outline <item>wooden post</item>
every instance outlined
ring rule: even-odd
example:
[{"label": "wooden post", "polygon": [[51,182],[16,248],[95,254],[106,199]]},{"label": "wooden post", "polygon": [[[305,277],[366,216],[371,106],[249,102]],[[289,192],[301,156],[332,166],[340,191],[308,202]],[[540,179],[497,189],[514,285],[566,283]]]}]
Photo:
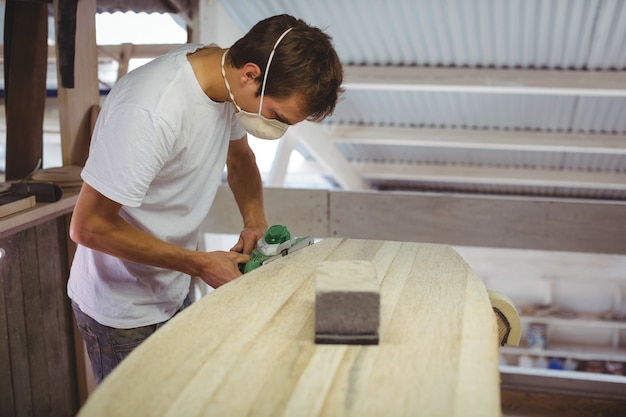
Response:
[{"label": "wooden post", "polygon": [[[95,25],[96,0],[80,0],[77,5],[76,18],[74,79],[74,88],[63,88],[59,71],[57,69],[59,110],[63,165],[83,165],[87,158],[91,133],[91,113],[94,106],[99,106],[97,51]],[[58,23],[59,17],[59,0],[54,0],[55,19]],[[57,62],[59,62],[59,47],[57,41]]]},{"label": "wooden post", "polygon": [[[92,130],[99,107],[98,68],[95,24],[96,4],[95,0],[81,0],[76,3],[76,16],[63,15],[62,19],[75,18],[75,35],[72,36],[73,27],[66,27],[59,28],[59,0],[54,0],[55,20],[57,24],[57,38],[56,49],[57,63],[61,62],[59,50],[59,30],[70,30],[62,36],[66,40],[74,40],[74,63],[73,74],[64,73],[64,79],[73,81],[73,88],[67,88],[63,87],[60,65],[57,65],[58,94],[62,155],[63,165],[84,165],[87,158]],[[74,344],[78,399],[81,404],[85,401],[89,393],[93,388],[93,384],[90,370],[86,365],[86,359],[82,340],[72,319],[73,340]],[[68,253],[70,264],[75,248],[74,243],[67,239],[69,247]]]}]

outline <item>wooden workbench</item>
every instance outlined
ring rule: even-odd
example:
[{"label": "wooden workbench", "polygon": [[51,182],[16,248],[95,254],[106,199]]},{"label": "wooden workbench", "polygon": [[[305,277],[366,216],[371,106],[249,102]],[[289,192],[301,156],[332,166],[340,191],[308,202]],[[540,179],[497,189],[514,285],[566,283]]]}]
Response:
[{"label": "wooden workbench", "polygon": [[[327,239],[249,273],[211,293],[177,316],[134,351],[94,392],[80,412],[80,416],[358,416],[480,416],[501,416],[500,407],[497,332],[494,315],[484,285],[455,251],[445,245],[359,240]],[[375,265],[381,289],[380,345],[318,345],[314,344],[314,272],[317,261],[347,260],[371,260]]]}]

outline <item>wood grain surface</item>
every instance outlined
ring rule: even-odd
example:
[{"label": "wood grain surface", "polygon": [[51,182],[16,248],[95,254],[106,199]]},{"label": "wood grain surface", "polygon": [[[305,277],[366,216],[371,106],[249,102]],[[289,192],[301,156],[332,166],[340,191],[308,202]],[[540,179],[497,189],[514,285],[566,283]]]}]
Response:
[{"label": "wood grain surface", "polygon": [[74,360],[74,341],[72,312],[66,289],[69,264],[67,257],[67,223],[64,215],[36,225],[14,234],[0,239],[0,248],[4,249],[5,255],[0,262],[0,416],[74,416],[79,408],[78,386]]},{"label": "wood grain surface", "polygon": [[[501,416],[496,322],[486,291],[481,281],[456,252],[446,245],[360,240],[327,239],[249,273],[211,293],[178,315],[134,351],[95,391],[81,411],[80,416],[470,416]],[[315,268],[318,261],[370,260],[376,268],[381,290],[380,345],[315,345],[314,337]]]}]

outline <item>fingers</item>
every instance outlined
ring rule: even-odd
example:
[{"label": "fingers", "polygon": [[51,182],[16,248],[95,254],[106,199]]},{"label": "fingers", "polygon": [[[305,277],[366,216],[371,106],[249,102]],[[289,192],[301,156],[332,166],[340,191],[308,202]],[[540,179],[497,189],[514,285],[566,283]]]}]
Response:
[{"label": "fingers", "polygon": [[250,256],[236,252],[213,251],[215,252],[197,252],[198,256],[201,258],[203,265],[202,269],[198,274],[199,277],[213,288],[217,288],[243,275],[238,265],[247,263]]},{"label": "fingers", "polygon": [[246,254],[250,254],[256,246],[257,242],[255,239],[244,239],[243,242],[243,253]]},{"label": "fingers", "polygon": [[256,241],[249,241],[251,240],[244,241],[244,240],[240,238],[237,244],[230,249],[231,252],[236,252],[242,254],[246,254],[246,255],[250,254],[255,247],[256,245]]},{"label": "fingers", "polygon": [[247,254],[250,254],[256,246],[259,239],[263,237],[264,232],[262,230],[254,229],[244,229],[241,233],[239,237],[238,241],[231,249],[231,251]]},{"label": "fingers", "polygon": [[237,252],[233,252],[236,256],[234,260],[235,265],[242,264],[244,264],[248,262],[250,258],[248,255],[239,253]]}]

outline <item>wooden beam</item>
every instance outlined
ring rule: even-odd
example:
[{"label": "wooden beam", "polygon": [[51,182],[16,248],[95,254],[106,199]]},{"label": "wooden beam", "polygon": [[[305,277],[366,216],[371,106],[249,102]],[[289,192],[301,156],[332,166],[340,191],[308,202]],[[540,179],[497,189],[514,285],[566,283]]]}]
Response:
[{"label": "wooden beam", "polygon": [[516,131],[464,129],[447,129],[359,126],[333,126],[328,131],[328,137],[334,141],[362,145],[378,145],[478,149],[487,149],[519,151],[564,152],[575,153],[593,153],[600,154],[605,153],[626,155],[626,134],[570,133],[555,133]]},{"label": "wooden beam", "polygon": [[537,199],[509,197],[494,197],[406,193],[346,193],[330,192],[330,236],[395,239],[402,241],[421,241],[471,246],[604,253],[626,253],[626,202],[608,203],[589,202],[578,200]]},{"label": "wooden beam", "polygon": [[[324,190],[307,190],[276,188],[266,189],[264,198],[266,211],[270,224],[284,224],[288,226],[291,233],[297,236],[311,235],[320,237],[328,235],[328,192]],[[243,226],[241,217],[233,196],[228,186],[221,186],[218,190],[212,208],[200,228],[204,232],[210,233],[239,234]]]},{"label": "wooden beam", "polygon": [[[626,409],[626,382],[623,376],[617,375],[596,374],[587,372],[576,372],[566,371],[560,372],[545,369],[527,369],[522,367],[502,366],[501,371],[502,389],[507,392],[508,399],[513,400],[511,391],[542,394],[544,402],[532,404],[533,408],[539,406],[546,407],[541,411],[546,412],[549,408],[550,401],[547,395],[568,396],[570,402],[578,398],[587,400],[587,405],[591,405],[592,399],[619,400],[622,411]],[[524,415],[546,415],[536,409]],[[590,408],[587,412],[579,415],[592,415]],[[504,407],[510,407],[512,403],[505,403]],[[526,401],[533,397],[527,396]],[[601,410],[598,406],[595,411]],[[609,413],[603,415],[616,415]],[[520,406],[517,411],[522,411]],[[526,403],[527,408],[530,404]]]},{"label": "wooden beam", "polygon": [[417,186],[424,182],[434,182],[452,184],[467,184],[534,187],[562,187],[571,189],[590,188],[597,190],[607,191],[626,192],[626,177],[623,173],[567,170],[515,168],[501,168],[490,166],[411,164],[387,163],[354,163],[353,166],[362,174],[363,178],[373,183],[404,182],[413,184]]},{"label": "wooden beam", "polygon": [[[180,45],[181,44],[131,44],[133,45],[131,58],[153,58],[159,56]],[[118,44],[114,45],[97,45],[98,55],[98,61],[108,61],[111,59],[117,59],[125,45],[123,44]],[[57,49],[56,45],[47,45],[47,58],[49,62],[56,62]],[[4,55],[4,45],[0,45],[0,50]],[[0,63],[5,61],[0,54]]]},{"label": "wooden beam", "polygon": [[219,0],[191,0],[191,16],[192,20],[190,25],[191,29],[191,42],[201,43],[205,44],[214,43],[223,47],[227,47],[231,45],[245,33],[238,26]]},{"label": "wooden beam", "polygon": [[[98,52],[96,45],[95,26],[96,0],[80,0],[78,4],[76,20],[75,80],[74,88],[61,88],[60,74],[58,74],[58,90],[59,110],[63,165],[83,165],[87,158],[91,132],[91,107],[99,105],[98,76],[97,60]],[[58,0],[54,0],[55,14],[58,9]]]},{"label": "wooden beam", "polygon": [[163,0],[166,4],[170,6],[170,8],[174,9],[177,14],[181,16],[189,28],[193,23],[192,17],[193,13],[188,2],[182,2],[179,0]]},{"label": "wooden beam", "polygon": [[[614,416],[623,415],[626,408],[626,400],[620,399],[600,398],[607,384],[603,383],[589,383],[581,389],[575,378],[571,378],[561,385],[568,387],[568,393],[558,394],[523,391],[503,388],[501,394],[503,416],[555,416],[566,415],[570,417],[587,417],[592,415],[601,416]],[[534,383],[536,377],[529,377],[527,383]],[[613,389],[618,388],[625,389],[616,382]],[[504,387],[505,375],[501,373]]]},{"label": "wooden beam", "polygon": [[365,190],[371,188],[361,177],[341,153],[328,138],[326,130],[324,126],[319,124],[305,121],[289,129],[286,134],[294,136],[315,158],[319,165],[323,167],[334,179],[341,187],[347,190]]},{"label": "wooden beam", "polygon": [[293,152],[296,140],[293,135],[286,135],[279,143],[276,152],[267,180],[267,184],[271,187],[282,187],[284,184],[292,152]]},{"label": "wooden beam", "polygon": [[120,48],[119,54],[116,59],[118,62],[118,70],[117,81],[128,72],[130,59],[133,55],[133,51],[134,45],[129,43],[124,43],[120,45],[121,49]]},{"label": "wooden beam", "polygon": [[144,45],[128,44],[121,44],[117,45],[98,45],[97,48],[99,61],[104,61],[112,59],[118,61],[122,55],[127,60],[139,58],[154,58],[164,54],[175,47],[179,46],[179,44],[148,44]]},{"label": "wooden beam", "polygon": [[408,67],[376,66],[345,66],[346,89],[418,91],[463,92],[501,94],[523,94],[564,95],[606,97],[626,97],[626,71],[581,71],[559,70],[507,69]]},{"label": "wooden beam", "polygon": [[[626,202],[513,197],[446,195],[432,193],[368,192],[280,189],[266,188],[264,192],[269,223],[287,225],[294,234],[321,237],[334,237],[426,242],[471,246],[614,254],[626,254]],[[203,232],[239,234],[242,225],[232,194],[226,186],[222,186],[217,194],[215,202],[202,228]]]},{"label": "wooden beam", "polygon": [[[626,97],[626,71],[602,71],[469,68],[398,67],[390,66],[362,66],[348,65],[343,67],[345,72],[345,87],[350,90],[354,89],[398,91],[467,92],[497,94],[529,94],[610,97]],[[200,2],[199,12],[193,16],[192,23],[193,41],[202,43],[215,42],[222,46],[228,46],[243,35],[217,0],[211,0],[207,2]],[[132,58],[152,58],[163,54],[179,44],[152,44],[148,45],[134,45]],[[107,55],[114,58],[120,55],[121,45],[99,45],[100,59],[105,60]],[[54,47],[49,48],[49,59],[55,59]],[[213,29],[203,34],[198,33],[205,26]]]}]

